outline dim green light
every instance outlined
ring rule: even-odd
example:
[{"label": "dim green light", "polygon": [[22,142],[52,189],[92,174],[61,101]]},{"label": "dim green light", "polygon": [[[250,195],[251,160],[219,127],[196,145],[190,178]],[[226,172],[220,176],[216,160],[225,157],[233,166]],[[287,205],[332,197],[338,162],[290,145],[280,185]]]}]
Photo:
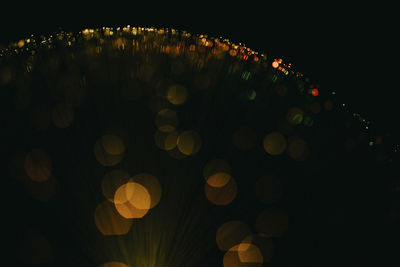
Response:
[{"label": "dim green light", "polygon": [[311,117],[308,116],[304,118],[304,124],[307,126],[311,127],[312,126],[314,121],[313,120]]},{"label": "dim green light", "polygon": [[254,100],[256,97],[256,91],[254,90],[250,90],[248,93],[248,99],[250,100]]},{"label": "dim green light", "polygon": [[246,71],[242,73],[242,79],[247,80],[249,80],[250,76],[251,78],[251,73],[248,71]]}]

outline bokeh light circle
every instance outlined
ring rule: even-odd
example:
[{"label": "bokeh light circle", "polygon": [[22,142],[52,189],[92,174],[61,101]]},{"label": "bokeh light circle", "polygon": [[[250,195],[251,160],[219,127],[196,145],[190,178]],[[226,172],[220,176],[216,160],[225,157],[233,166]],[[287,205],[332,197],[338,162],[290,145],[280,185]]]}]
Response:
[{"label": "bokeh light circle", "polygon": [[265,137],[263,142],[264,150],[269,154],[273,156],[282,154],[285,150],[287,145],[286,140],[286,138],[279,132],[272,132],[265,136]]},{"label": "bokeh light circle", "polygon": [[202,143],[200,135],[195,131],[191,130],[189,131],[185,131],[181,133],[178,137],[177,142],[177,146],[180,152],[181,152],[185,155],[192,155],[197,154],[200,150]]},{"label": "bokeh light circle", "polygon": [[220,187],[214,187],[207,183],[205,183],[205,194],[207,199],[213,204],[219,206],[224,206],[229,204],[236,198],[237,194],[237,184],[234,178],[230,177],[229,181],[224,186]]},{"label": "bokeh light circle", "polygon": [[156,116],[155,123],[158,129],[163,132],[168,133],[173,132],[176,128],[178,125],[178,120],[177,113],[174,111],[170,109],[163,109],[158,112]]},{"label": "bokeh light circle", "polygon": [[119,187],[115,193],[114,200],[115,207],[119,214],[123,217],[128,219],[137,218],[141,218],[146,215],[150,208],[151,202],[151,197],[148,191],[145,187],[140,184],[133,182],[129,182]]},{"label": "bokeh light circle", "polygon": [[107,236],[110,235],[123,235],[127,234],[130,229],[132,225],[132,220],[122,217],[117,211],[112,203],[106,200],[105,200],[96,207],[94,214],[94,220],[97,228],[102,234]]},{"label": "bokeh light circle", "polygon": [[251,235],[251,228],[245,223],[241,221],[237,220],[234,220],[223,223],[218,229],[216,233],[216,242],[219,249],[223,251],[227,251],[228,250],[236,245],[240,244],[245,238]]},{"label": "bokeh light circle", "polygon": [[33,149],[26,155],[24,163],[24,168],[28,177],[30,177],[33,181],[38,182],[43,182],[47,180],[50,176],[52,172],[52,161],[48,153],[41,149],[37,149]]},{"label": "bokeh light circle", "polygon": [[[141,173],[134,176],[129,179],[130,182],[134,182],[141,185],[148,191],[150,198],[150,202],[149,209],[153,208],[160,202],[162,194],[162,188],[160,183],[158,179],[154,176],[150,174],[146,173]],[[147,202],[146,205],[142,205],[142,209],[147,207]],[[148,196],[143,196],[146,197]]]},{"label": "bokeh light circle", "polygon": [[304,161],[309,157],[310,153],[309,147],[308,146],[305,140],[299,137],[295,136],[294,136],[289,139],[288,144],[287,152],[289,156],[293,159],[297,161]]},{"label": "bokeh light circle", "polygon": [[119,187],[128,182],[129,178],[129,174],[125,171],[120,169],[115,169],[106,173],[103,177],[101,185],[103,194],[107,200],[113,203],[115,194],[116,191]]},{"label": "bokeh light circle", "polygon": [[177,84],[173,84],[175,85],[170,86],[167,91],[167,98],[169,102],[175,105],[181,105],[186,102],[187,96],[187,89],[181,85]]}]

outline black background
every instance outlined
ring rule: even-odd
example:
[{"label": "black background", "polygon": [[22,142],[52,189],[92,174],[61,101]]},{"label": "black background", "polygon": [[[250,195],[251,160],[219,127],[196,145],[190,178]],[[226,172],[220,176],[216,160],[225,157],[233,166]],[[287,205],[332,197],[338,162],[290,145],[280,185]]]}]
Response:
[{"label": "black background", "polygon": [[[396,59],[396,35],[393,12],[394,8],[383,4],[344,5],[333,2],[325,2],[319,6],[292,3],[254,5],[247,3],[232,2],[218,7],[215,3],[195,2],[180,4],[169,3],[155,4],[96,3],[91,6],[64,2],[54,2],[46,6],[24,5],[4,6],[0,18],[2,29],[0,42],[2,46],[30,35],[50,34],[59,30],[72,31],[105,26],[115,27],[128,25],[137,26],[171,27],[177,29],[211,36],[228,38],[235,43],[243,43],[252,49],[293,63],[295,70],[302,72],[320,85],[320,90],[335,90],[343,101],[355,112],[359,113],[371,120],[382,133],[397,134],[398,112],[396,94],[396,78],[398,69],[395,65]],[[395,262],[395,248],[389,243],[396,240],[391,225],[386,229],[372,211],[368,222],[368,208],[362,205],[363,209],[352,217],[354,230],[360,225],[360,231],[356,233],[346,246],[348,251],[354,245],[354,252],[360,263],[352,262],[339,264],[341,266],[364,266],[370,256],[374,260],[385,262],[384,266],[397,266]],[[360,203],[375,204],[373,210],[380,210],[379,205],[383,205],[382,214],[393,204],[389,198],[377,203],[372,203],[369,194],[373,192],[381,196],[377,191],[370,191],[373,187],[384,188],[388,183],[386,179],[390,174],[375,172],[383,177],[380,184],[367,183],[364,187],[359,200],[347,204],[356,207]],[[331,239],[336,232],[325,229],[318,229]],[[373,228],[370,240],[363,234]],[[325,194],[321,191],[310,197],[321,197]],[[366,173],[358,173],[353,170],[353,175],[366,175]],[[378,252],[374,249],[380,246],[383,250]],[[315,259],[323,259],[323,255],[318,255]],[[368,244],[368,240],[373,244],[374,250]],[[322,180],[317,186],[325,186]],[[332,200],[320,199],[327,203]],[[328,266],[322,263],[315,266]],[[328,263],[333,261],[326,259]]]}]

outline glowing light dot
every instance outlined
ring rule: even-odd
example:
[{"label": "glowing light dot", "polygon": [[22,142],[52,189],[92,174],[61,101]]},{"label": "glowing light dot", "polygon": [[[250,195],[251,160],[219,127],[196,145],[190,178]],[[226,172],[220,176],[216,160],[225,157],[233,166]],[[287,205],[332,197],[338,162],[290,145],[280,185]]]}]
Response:
[{"label": "glowing light dot", "polygon": [[274,68],[278,68],[279,64],[277,61],[274,61],[272,64],[273,69]]},{"label": "glowing light dot", "polygon": [[250,100],[254,100],[256,98],[256,94],[257,95],[255,90],[250,90],[248,93],[248,99]]},{"label": "glowing light dot", "polygon": [[319,90],[317,89],[313,89],[312,92],[311,92],[313,96],[317,96],[319,94]]},{"label": "glowing light dot", "polygon": [[22,48],[23,47],[25,43],[24,40],[20,40],[17,45],[18,45],[19,48]]},{"label": "glowing light dot", "polygon": [[287,145],[285,137],[279,132],[272,132],[265,136],[263,143],[264,149],[267,153],[274,156],[274,155],[278,155],[282,154],[285,150]]}]

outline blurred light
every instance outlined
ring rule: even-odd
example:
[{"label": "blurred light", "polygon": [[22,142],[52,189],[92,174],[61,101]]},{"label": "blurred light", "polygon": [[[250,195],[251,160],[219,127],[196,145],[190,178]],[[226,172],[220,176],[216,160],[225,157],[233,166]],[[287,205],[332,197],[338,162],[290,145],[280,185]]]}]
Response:
[{"label": "blurred light", "polygon": [[175,105],[183,105],[187,98],[187,89],[181,85],[177,84],[173,84],[175,85],[170,86],[167,91],[167,98],[169,102]]},{"label": "blurred light", "polygon": [[110,154],[111,155],[119,155],[124,153],[125,151],[125,146],[121,138],[115,135],[110,134],[106,134],[101,137],[101,142],[102,146],[106,153]]},{"label": "blurred light", "polygon": [[114,262],[110,262],[104,263],[99,267],[130,267],[130,266],[124,263],[120,262],[112,261]]},{"label": "blurred light", "polygon": [[101,186],[102,188],[102,192],[106,199],[112,203],[114,202],[114,198],[116,190],[121,186],[129,181],[129,174],[126,172],[122,170],[118,169],[115,169],[110,171],[105,174],[102,180]]},{"label": "blurred light", "polygon": [[239,243],[237,250],[240,262],[245,263],[263,263],[263,257],[259,249],[256,245],[249,243],[241,243],[240,245]]},{"label": "blurred light", "polygon": [[196,132],[192,130],[188,131],[185,131],[181,133],[178,137],[177,142],[177,146],[180,151],[185,155],[192,155],[197,154],[200,150],[202,144],[200,135]]},{"label": "blurred light", "polygon": [[17,44],[18,47],[21,48],[25,45],[25,41],[23,40],[19,40]]},{"label": "blurred light", "polygon": [[[238,250],[240,245],[236,245],[230,249],[224,254],[223,261],[223,267],[262,267],[262,262],[242,262],[239,256],[239,252]],[[243,252],[242,257],[248,260],[251,256],[253,261],[254,260],[259,260],[259,258],[257,259],[257,255],[261,256],[261,254],[259,253],[255,253],[252,255],[251,251],[249,251],[250,253]],[[248,244],[249,248],[253,246],[254,245]],[[257,250],[253,250],[254,253]]]},{"label": "blurred light", "polygon": [[122,217],[116,210],[113,204],[106,200],[105,200],[96,207],[94,215],[94,219],[97,229],[104,235],[124,235],[128,233],[132,225],[133,221]]},{"label": "blurred light", "polygon": [[207,182],[210,186],[215,187],[222,187],[226,185],[229,181],[231,179],[231,175],[227,173],[221,172],[220,173],[216,173],[212,175],[207,178]]},{"label": "blurred light", "polygon": [[306,142],[302,138],[294,136],[289,139],[288,143],[287,152],[289,156],[293,159],[297,161],[303,161],[307,159],[309,157],[310,153],[309,148]]},{"label": "blurred light", "polygon": [[313,96],[317,96],[319,94],[319,90],[314,88],[314,90],[313,88],[311,93]]},{"label": "blurred light", "polygon": [[226,222],[219,227],[216,233],[216,241],[217,245],[220,250],[224,251],[228,250],[236,245],[240,244],[243,240],[251,234],[251,230],[249,226],[245,223],[241,221],[234,220]]},{"label": "blurred light", "polygon": [[242,79],[247,80],[249,80],[251,76],[251,72],[249,71],[244,71],[242,74]]},{"label": "blurred light", "polygon": [[209,201],[215,205],[220,206],[222,206],[230,204],[235,198],[237,194],[237,184],[234,178],[232,177],[231,176],[227,184],[222,187],[214,187],[207,183],[205,183],[205,193],[206,197]]},{"label": "blurred light", "polygon": [[373,146],[374,144],[373,140],[372,142],[371,140],[369,143],[369,146]]},{"label": "blurred light", "polygon": [[133,182],[128,182],[117,189],[114,198],[114,203],[117,210],[119,214],[125,218],[129,219],[136,218],[141,218],[146,215],[150,208],[151,202],[151,197],[148,191],[145,187],[140,184]]},{"label": "blurred light", "polygon": [[252,90],[249,91],[247,95],[247,96],[249,100],[254,100],[255,99],[257,94],[256,95],[256,91],[252,89]]},{"label": "blurred light", "polygon": [[117,49],[124,50],[127,44],[127,40],[124,38],[118,38],[113,41],[112,46]]},{"label": "blurred light", "polygon": [[303,110],[297,107],[293,107],[289,109],[286,115],[286,118],[290,124],[295,125],[301,124],[301,123],[303,120],[303,115],[304,117]]},{"label": "blurred light", "polygon": [[276,61],[275,60],[272,64],[273,69],[274,68],[278,68],[279,67],[279,63]]},{"label": "blurred light", "polygon": [[306,116],[303,121],[303,122],[306,126],[310,127],[312,126],[314,122],[312,118],[310,116]]},{"label": "blurred light", "polygon": [[188,156],[184,154],[179,150],[177,146],[176,147],[170,150],[167,150],[168,153],[172,158],[177,159],[182,159],[187,157]]},{"label": "blurred light", "polygon": [[[158,179],[154,176],[147,173],[141,173],[136,175],[129,179],[130,182],[134,182],[141,185],[148,191],[150,198],[150,204],[149,209],[153,208],[158,204],[161,199],[162,192],[162,188],[160,184]],[[148,196],[144,196],[144,198],[146,197]],[[146,208],[147,206],[143,207]]]},{"label": "blurred light", "polygon": [[258,254],[259,251],[262,256],[262,261],[265,263],[269,262],[272,258],[275,252],[275,247],[272,238],[270,238],[264,237],[258,234],[252,234],[247,237],[239,244],[238,249],[238,254],[239,258],[243,263],[243,259],[241,257],[241,252],[244,252],[252,245],[256,246],[258,250],[254,251]]},{"label": "blurred light", "polygon": [[109,154],[105,149],[102,143],[102,138],[99,138],[96,142],[94,146],[94,154],[97,161],[104,166],[114,166],[118,164],[123,158],[124,157],[124,153],[123,153],[116,155]]},{"label": "blurred light", "polygon": [[159,130],[163,132],[168,133],[175,131],[175,130],[178,125],[178,118],[176,112],[170,109],[163,109],[157,113],[155,121],[156,126]]},{"label": "blurred light", "polygon": [[168,151],[173,149],[177,147],[178,132],[176,131],[171,132],[167,133],[157,130],[154,136],[156,146],[163,150],[167,150]]},{"label": "blurred light", "polygon": [[226,161],[222,159],[214,159],[209,161],[208,161],[206,165],[204,166],[203,171],[203,175],[206,180],[211,176],[217,173],[224,173],[231,174],[231,169],[230,164]]},{"label": "blurred light", "polygon": [[52,162],[50,157],[44,150],[40,149],[33,149],[25,156],[24,167],[25,171],[28,177],[30,177],[33,181],[38,182],[43,182],[47,180],[50,176],[52,172]]},{"label": "blurred light", "polygon": [[279,132],[271,132],[271,133],[265,136],[264,141],[263,140],[264,149],[268,154],[273,155],[278,155],[282,154],[285,150],[287,145],[285,137]]}]

